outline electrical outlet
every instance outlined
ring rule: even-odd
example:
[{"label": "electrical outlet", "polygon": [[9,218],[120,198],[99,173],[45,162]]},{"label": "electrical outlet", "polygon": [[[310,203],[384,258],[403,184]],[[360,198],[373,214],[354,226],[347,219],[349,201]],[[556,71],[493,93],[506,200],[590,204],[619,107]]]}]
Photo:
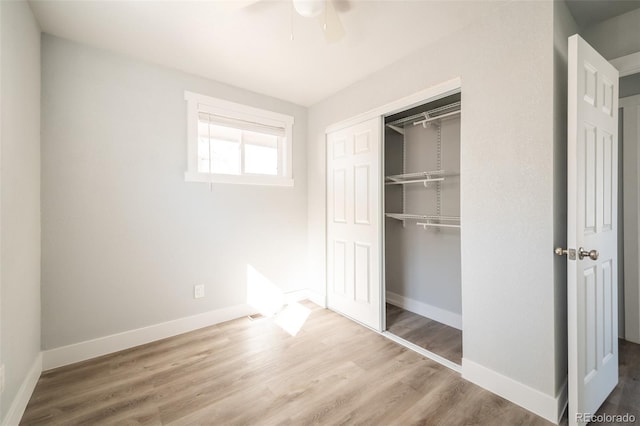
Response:
[{"label": "electrical outlet", "polygon": [[205,289],[204,285],[195,285],[194,288],[194,298],[203,298],[205,293]]},{"label": "electrical outlet", "polygon": [[1,365],[0,366],[0,393],[3,393],[5,388],[5,365],[3,364]]}]

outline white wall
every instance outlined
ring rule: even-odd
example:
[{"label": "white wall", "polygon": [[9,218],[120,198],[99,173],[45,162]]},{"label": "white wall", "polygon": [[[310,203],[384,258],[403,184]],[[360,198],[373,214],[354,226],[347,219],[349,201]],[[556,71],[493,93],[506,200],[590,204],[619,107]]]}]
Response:
[{"label": "white wall", "polygon": [[[306,109],[286,102],[46,35],[43,36],[42,151],[43,272],[42,283],[43,311],[43,348],[49,349],[246,302],[247,269],[251,267],[285,292],[306,288],[306,115]],[[185,183],[183,176],[186,166],[186,90],[294,116],[294,188],[215,184]],[[205,284],[205,299],[193,299],[193,285]]]},{"label": "white wall", "polygon": [[461,150],[463,319],[464,323],[464,358],[554,399],[560,389],[559,377],[566,373],[566,366],[559,362],[556,352],[560,340],[556,335],[556,310],[560,303],[553,247],[562,228],[556,228],[554,177],[557,165],[554,120],[554,96],[553,3],[519,1],[506,3],[494,13],[462,31],[395,63],[314,106],[309,110],[309,195],[308,220],[311,274],[316,291],[324,291],[324,199],[325,195],[324,152],[324,130],[326,126],[458,76],[462,77],[462,146]]},{"label": "white wall", "polygon": [[[554,101],[554,227],[554,247],[567,247],[567,114],[568,80],[568,38],[577,33],[578,27],[564,1],[554,1],[554,41],[553,45],[554,63],[554,81],[553,85]],[[567,257],[554,256],[555,284],[555,328],[554,332],[555,340],[554,352],[556,359],[556,386],[560,387],[567,379],[568,370],[567,333]]]},{"label": "white wall", "polygon": [[28,4],[23,1],[10,2],[2,1],[0,5],[1,11],[1,65],[2,91],[0,112],[2,153],[1,164],[1,250],[0,259],[1,283],[0,360],[5,364],[6,378],[6,388],[0,399],[0,421],[6,418],[9,409],[18,397],[19,390],[40,353],[40,104],[40,31]]}]

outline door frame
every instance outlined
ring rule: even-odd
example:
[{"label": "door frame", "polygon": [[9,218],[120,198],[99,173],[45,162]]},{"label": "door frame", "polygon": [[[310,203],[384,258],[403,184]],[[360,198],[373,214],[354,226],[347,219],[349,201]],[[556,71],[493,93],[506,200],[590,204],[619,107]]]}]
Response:
[{"label": "door frame", "polygon": [[[435,100],[457,93],[462,91],[462,78],[458,77],[419,91],[413,94],[372,109],[366,112],[330,125],[325,128],[324,149],[325,156],[324,167],[325,173],[328,168],[328,134],[379,117],[383,118],[381,122],[382,132],[380,143],[383,144],[384,139],[384,117]],[[380,302],[379,313],[382,330],[373,330],[378,333],[434,361],[459,373],[463,372],[462,367],[436,354],[392,334],[386,331],[386,311],[385,306],[386,300],[385,265],[384,259],[385,229],[384,213],[382,208],[378,213],[381,226],[379,230],[378,240],[380,244],[379,258],[380,264]],[[324,261],[325,283],[325,307],[327,307],[328,288],[329,248],[327,243],[328,239],[328,202],[329,192],[325,185],[325,195],[324,199],[325,209]],[[379,147],[381,153],[378,166],[383,170],[384,162],[384,145]],[[379,184],[381,206],[384,206],[384,185]],[[463,232],[461,227],[461,245]],[[464,289],[464,279],[461,284]]]},{"label": "door frame", "polygon": [[[632,240],[624,239],[624,249],[623,254],[624,264],[624,276],[630,279],[623,279],[622,288],[618,287],[623,292],[623,305],[618,308],[624,307],[624,332],[619,334],[621,338],[634,343],[640,343],[640,291],[638,279],[640,272],[638,265],[640,250],[640,217],[637,212],[640,205],[640,197],[636,193],[635,208],[629,209],[630,198],[623,195],[624,204],[623,211],[623,226],[634,231]],[[623,118],[622,137],[623,162],[628,161],[628,165],[632,165],[632,170],[623,166],[623,179],[621,183],[623,194],[633,192],[626,188],[625,181],[629,182],[631,179],[635,179],[635,187],[640,189],[640,134],[640,94],[619,99],[619,108],[622,109],[622,113],[626,118],[629,107],[637,105],[635,131],[634,139],[630,138],[632,129],[628,126],[628,121]],[[632,139],[635,143],[634,147],[629,143]]]},{"label": "door frame", "polygon": [[[619,336],[627,340],[637,343],[639,343],[640,339],[629,340],[627,336],[627,323],[635,321],[635,327],[640,327],[640,301],[634,301],[636,310],[632,318],[626,308],[629,302],[627,302],[627,295],[635,295],[640,294],[640,283],[624,280],[622,288],[625,308],[624,328],[624,336]],[[640,73],[640,52],[636,52],[631,54],[615,58],[608,61],[619,70],[619,77],[623,77]],[[640,147],[637,147],[636,173],[638,173],[638,183],[640,188]],[[634,223],[638,231],[636,234],[636,240],[640,245],[640,223]],[[626,146],[624,135],[622,139],[622,148],[624,152]],[[624,266],[628,265],[627,259],[624,259],[626,250],[623,252]],[[624,194],[625,183],[623,179],[620,183]],[[623,122],[623,126],[622,130],[624,134],[626,130]],[[629,260],[632,262],[637,262],[638,258]],[[626,222],[623,218],[623,228]],[[624,107],[619,103],[619,108]],[[638,202],[640,205],[640,197]],[[623,216],[626,217],[626,212]],[[640,252],[640,247],[637,251]],[[635,288],[630,287],[635,286]]]},{"label": "door frame", "polygon": [[[375,118],[375,117],[388,115],[399,112],[405,109],[421,105],[422,104],[446,96],[460,92],[462,87],[462,82],[460,77],[452,79],[419,91],[415,93],[367,111],[330,125],[325,128],[325,135],[332,132]],[[326,157],[325,159],[325,167],[326,165]]]}]

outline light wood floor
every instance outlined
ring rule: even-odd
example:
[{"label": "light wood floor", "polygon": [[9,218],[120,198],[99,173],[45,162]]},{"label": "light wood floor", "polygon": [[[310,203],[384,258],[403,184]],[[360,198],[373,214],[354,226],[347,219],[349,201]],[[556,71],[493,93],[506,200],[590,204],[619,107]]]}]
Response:
[{"label": "light wood floor", "polygon": [[611,394],[599,409],[597,414],[623,415],[627,413],[634,415],[636,420],[636,424],[640,424],[640,345],[619,339],[619,383]]},{"label": "light wood floor", "polygon": [[290,336],[270,319],[258,321],[239,319],[88,361],[46,372],[40,379],[23,418],[24,425],[97,425],[102,424],[203,425],[344,424],[393,425],[419,424],[430,425],[542,425],[548,423],[535,415],[462,379],[459,375],[337,314],[305,302],[312,313],[296,337]]},{"label": "light wood floor", "polygon": [[445,358],[457,364],[461,365],[462,359],[462,332],[454,328],[387,303],[386,306],[386,320],[387,330],[396,335],[406,340]]}]

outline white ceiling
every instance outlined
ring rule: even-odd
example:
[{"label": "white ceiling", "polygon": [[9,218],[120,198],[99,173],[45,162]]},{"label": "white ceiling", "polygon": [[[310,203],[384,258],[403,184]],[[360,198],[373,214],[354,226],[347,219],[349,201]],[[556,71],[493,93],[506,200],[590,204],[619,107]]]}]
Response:
[{"label": "white ceiling", "polygon": [[[403,0],[333,0],[347,33],[340,42],[327,44],[317,19],[292,14],[291,0],[263,0],[253,4],[251,0],[219,1],[89,1],[29,0],[32,8],[44,32],[184,71],[260,93],[308,106],[317,102],[428,44],[457,31],[503,4],[506,0],[471,0],[467,1]],[[293,20],[294,41],[290,39]]]}]

